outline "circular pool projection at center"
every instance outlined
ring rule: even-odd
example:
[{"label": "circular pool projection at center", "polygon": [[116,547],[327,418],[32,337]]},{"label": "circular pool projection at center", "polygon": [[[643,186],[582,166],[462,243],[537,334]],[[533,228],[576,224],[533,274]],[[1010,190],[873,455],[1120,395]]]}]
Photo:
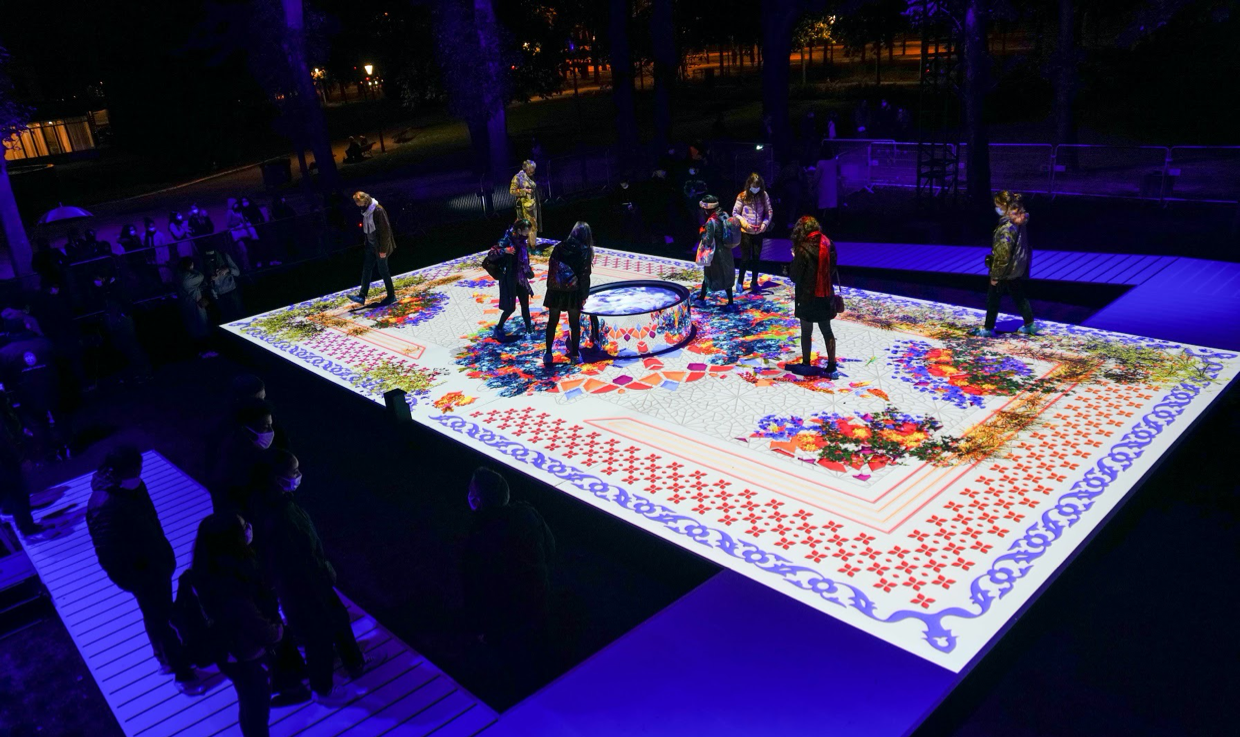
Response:
[{"label": "circular pool projection at center", "polygon": [[659,353],[679,347],[692,337],[693,327],[691,317],[689,290],[679,284],[662,281],[643,280],[607,283],[592,288],[581,313],[590,318],[589,342],[595,350],[613,357],[634,357]]}]

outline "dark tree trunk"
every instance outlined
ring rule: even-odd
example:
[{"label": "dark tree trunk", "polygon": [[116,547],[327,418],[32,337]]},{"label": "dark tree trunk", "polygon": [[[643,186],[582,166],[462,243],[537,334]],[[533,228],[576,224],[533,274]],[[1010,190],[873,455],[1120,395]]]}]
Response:
[{"label": "dark tree trunk", "polygon": [[306,59],[304,16],[302,0],[282,0],[285,17],[285,51],[293,78],[298,99],[298,116],[304,130],[305,138],[310,144],[317,165],[319,181],[325,192],[333,192],[338,186],[338,175],[323,114]]},{"label": "dark tree trunk", "polygon": [[499,26],[495,16],[492,0],[473,0],[477,47],[479,51],[478,62],[481,67],[482,89],[478,90],[485,102],[486,113],[484,122],[488,149],[488,169],[497,177],[512,165],[506,126],[506,109],[502,91],[504,73],[500,56]]},{"label": "dark tree trunk", "polygon": [[655,141],[660,152],[666,151],[671,137],[671,110],[678,65],[674,33],[672,0],[653,0],[653,10],[650,23],[654,62],[654,96],[655,108],[654,113]]},{"label": "dark tree trunk", "polygon": [[797,4],[795,0],[769,0],[761,7],[762,55],[764,62],[762,68],[763,113],[770,116],[776,157],[781,161],[792,154],[788,109],[790,73],[791,34],[796,17]]},{"label": "dark tree trunk", "polygon": [[[1077,143],[1077,123],[1075,102],[1077,82],[1074,0],[1058,0],[1059,22],[1057,44],[1055,56],[1055,76],[1054,111],[1056,144],[1068,145]],[[1069,148],[1061,150],[1057,149],[1057,163],[1074,168],[1077,164],[1076,149]]]},{"label": "dark tree trunk", "polygon": [[10,183],[6,162],[0,151],[0,224],[7,243],[14,274],[21,277],[32,272],[32,252]]},{"label": "dark tree trunk", "polygon": [[989,57],[986,52],[986,29],[987,23],[986,0],[967,0],[963,26],[964,63],[963,105],[965,135],[967,146],[967,193],[970,203],[980,208],[991,206],[991,177],[988,146],[989,142],[983,115],[984,101],[987,90]]},{"label": "dark tree trunk", "polygon": [[612,69],[612,95],[616,110],[617,139],[622,162],[631,161],[637,149],[637,126],[636,122],[633,77],[633,65],[629,34],[629,24],[631,16],[630,0],[610,0],[609,32],[610,38],[610,61]]}]

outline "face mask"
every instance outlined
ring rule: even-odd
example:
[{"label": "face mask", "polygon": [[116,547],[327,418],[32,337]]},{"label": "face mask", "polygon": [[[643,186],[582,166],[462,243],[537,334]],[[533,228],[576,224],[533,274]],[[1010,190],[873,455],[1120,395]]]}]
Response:
[{"label": "face mask", "polygon": [[141,477],[134,477],[136,478],[124,479],[119,482],[120,487],[127,490],[136,490],[142,483]]},{"label": "face mask", "polygon": [[627,190],[629,187],[628,183],[623,183],[619,186],[621,186],[621,188]]},{"label": "face mask", "polygon": [[272,445],[275,435],[274,431],[259,432],[251,431],[255,436],[255,444],[262,449],[267,449]]},{"label": "face mask", "polygon": [[999,207],[995,207],[996,214],[1003,216],[1004,212],[1003,208]]},{"label": "face mask", "polygon": [[750,187],[749,190],[751,193],[756,194],[760,192],[760,188],[758,187]]},{"label": "face mask", "polygon": [[279,486],[285,491],[291,492],[296,490],[299,487],[302,480],[302,475],[300,472],[294,477],[290,478],[284,477],[279,477],[278,482]]},{"label": "face mask", "polygon": [[468,496],[468,502],[469,506],[472,511],[477,511],[480,503],[479,498],[475,494],[471,492]]},{"label": "face mask", "polygon": [[692,175],[696,175],[697,172],[696,169],[689,168],[689,174]]},{"label": "face mask", "polygon": [[252,544],[253,538],[253,529],[251,524],[247,522],[245,525],[244,534],[245,542],[247,546]]}]

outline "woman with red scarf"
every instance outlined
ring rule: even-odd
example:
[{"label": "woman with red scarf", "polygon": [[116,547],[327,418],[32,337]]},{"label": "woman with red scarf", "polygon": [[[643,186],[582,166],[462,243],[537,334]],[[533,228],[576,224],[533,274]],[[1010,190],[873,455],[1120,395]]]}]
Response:
[{"label": "woman with red scarf", "polygon": [[836,270],[836,250],[832,241],[823,234],[817,220],[808,216],[799,219],[792,230],[793,258],[788,272],[795,285],[795,315],[801,323],[801,345],[804,367],[811,368],[812,332],[815,323],[820,327],[827,350],[828,360],[825,372],[834,378],[837,371],[836,354],[836,342],[830,322],[835,315],[832,275]]}]

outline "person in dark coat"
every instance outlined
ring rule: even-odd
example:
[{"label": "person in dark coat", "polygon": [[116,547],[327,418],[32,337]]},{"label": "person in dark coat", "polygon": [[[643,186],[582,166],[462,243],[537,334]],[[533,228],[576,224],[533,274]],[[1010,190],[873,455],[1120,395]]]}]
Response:
[{"label": "person in dark coat", "polygon": [[226,436],[219,445],[217,454],[209,466],[212,470],[208,487],[215,511],[249,514],[251,497],[254,486],[269,458],[276,439],[273,417],[274,409],[270,403],[260,399],[250,399],[239,403],[233,415],[233,422]]},{"label": "person in dark coat", "polygon": [[494,328],[494,337],[502,342],[507,339],[504,327],[507,320],[514,312],[519,301],[526,333],[534,331],[529,305],[529,299],[533,292],[530,281],[534,274],[529,262],[528,243],[531,226],[530,221],[518,218],[496,244],[491,247],[484,261],[484,269],[497,280],[499,287],[499,304],[501,315]]},{"label": "person in dark coat", "polygon": [[547,290],[543,304],[549,312],[545,336],[546,348],[543,359],[544,364],[550,366],[554,360],[552,351],[557,331],[561,311],[568,311],[570,336],[566,352],[572,363],[579,363],[580,336],[581,332],[580,317],[581,309],[589,295],[594,253],[592,231],[587,223],[578,221],[566,239],[557,244],[551,254],[548,266]]},{"label": "person in dark coat", "polygon": [[31,313],[38,322],[41,331],[53,344],[58,358],[73,380],[74,389],[80,391],[89,388],[83,358],[83,348],[80,329],[74,315],[73,302],[67,291],[56,284],[49,284],[40,289],[30,300]]},{"label": "person in dark coat", "polygon": [[1035,335],[1037,331],[1032,308],[1025,292],[1025,286],[1031,270],[1031,251],[1027,231],[1028,214],[1023,205],[1021,195],[1008,191],[1000,191],[994,198],[996,212],[1000,217],[1000,221],[993,234],[992,251],[985,260],[990,275],[984,327],[973,332],[981,337],[993,337],[1002,293],[1006,291],[1012,296],[1022,316],[1023,324],[1017,331],[1024,335]]},{"label": "person in dark coat", "polygon": [[526,502],[511,502],[507,481],[494,470],[484,467],[476,470],[468,487],[468,503],[473,512],[472,528],[465,542],[462,555],[463,583],[467,618],[483,641],[520,660],[546,636],[551,609],[550,563],[555,551],[554,536],[537,510]]},{"label": "person in dark coat", "polygon": [[[214,421],[214,425],[208,434],[205,445],[206,454],[204,466],[209,469],[215,468],[221,450],[240,424],[237,415],[247,404],[267,399],[266,385],[261,378],[252,374],[239,374],[230,381],[229,394],[224,409]],[[274,415],[272,421],[273,440],[271,448],[293,451],[286,432]]]},{"label": "person in dark coat", "polygon": [[709,264],[703,266],[703,281],[698,296],[698,300],[705,300],[711,292],[722,290],[726,292],[729,307],[734,304],[733,287],[736,274],[732,249],[724,240],[724,224],[721,218],[727,214],[720,212],[718,200],[715,196],[707,194],[701,200],[699,205],[704,215],[704,222],[699,231],[698,252],[707,250],[714,251]]},{"label": "person in dark coat", "polygon": [[0,510],[13,517],[20,533],[25,537],[41,533],[45,528],[33,519],[28,486],[22,472],[22,449],[23,433],[21,421],[12,407],[6,392],[0,391]]},{"label": "person in dark coat", "polygon": [[140,383],[146,382],[151,377],[151,368],[149,359],[137,335],[136,325],[133,318],[134,306],[123,283],[109,267],[97,272],[93,282],[103,308],[105,329],[114,348],[125,358],[127,379]]},{"label": "person in dark coat", "polygon": [[55,284],[64,286],[68,277],[69,260],[65,254],[57,249],[52,247],[46,238],[37,238],[32,242],[33,252],[31,264],[32,269],[39,277],[43,285]]},{"label": "person in dark coat", "polygon": [[[24,332],[0,348],[0,383],[15,392],[19,414],[26,431],[31,435],[37,456],[43,460],[63,460],[69,456],[68,445],[67,415],[63,412],[63,395],[60,378],[55,361],[54,345],[36,332]],[[16,313],[22,316],[37,330],[37,323],[22,311],[6,307],[2,315],[8,323]]]},{"label": "person in dark coat", "polygon": [[179,638],[171,624],[173,605],[171,581],[176,565],[173,549],[164,535],[157,512],[141,477],[143,460],[139,451],[131,446],[119,446],[108,453],[91,482],[92,491],[86,514],[88,530],[100,565],[114,584],[135,596],[156,658],[165,672],[174,673],[178,688],[185,694],[200,695],[204,688],[184,656]]},{"label": "person in dark coat", "polygon": [[833,377],[837,375],[836,342],[830,322],[835,315],[832,275],[836,268],[836,253],[834,244],[821,231],[819,223],[813,217],[803,216],[795,225],[792,232],[793,260],[789,267],[789,274],[795,285],[795,298],[794,313],[801,323],[802,364],[807,371],[812,369],[811,355],[813,325],[818,324],[827,349],[828,361],[825,373]]},{"label": "person in dark coat", "polygon": [[365,239],[365,255],[359,291],[358,295],[350,295],[349,300],[364,306],[374,272],[377,270],[385,285],[386,297],[377,305],[382,307],[394,303],[396,299],[396,294],[390,271],[390,258],[396,248],[393,232],[385,209],[370,195],[360,190],[353,195],[354,204],[362,210],[362,228]]},{"label": "person in dark coat", "polygon": [[245,309],[237,279],[241,272],[232,256],[217,247],[218,240],[210,237],[200,240],[202,272],[206,280],[205,287],[215,303],[220,321],[229,322],[239,319],[244,315]]},{"label": "person in dark coat", "polygon": [[330,705],[346,696],[333,682],[333,659],[338,655],[353,680],[383,662],[385,658],[364,656],[352,631],[349,614],[334,588],[336,573],[326,556],[322,542],[310,517],[296,501],[295,494],[301,483],[302,476],[298,459],[286,451],[274,451],[268,458],[263,479],[256,488],[251,506],[255,527],[255,545],[264,571],[273,583],[281,605],[295,638],[304,647],[310,685],[317,702]]},{"label": "person in dark coat", "polygon": [[215,233],[215,226],[207,211],[194,204],[190,207],[188,223],[190,237],[195,239],[204,237]]},{"label": "person in dark coat", "polygon": [[269,650],[284,640],[284,631],[274,593],[262,574],[251,546],[252,527],[238,515],[217,513],[204,518],[198,527],[190,579],[182,578],[181,585],[191,584],[222,651],[218,661],[221,671],[232,681],[237,694],[240,726],[243,737],[268,737],[271,702],[271,687],[268,674]]},{"label": "person in dark coat", "polygon": [[200,358],[211,358],[217,355],[210,347],[211,326],[207,309],[210,304],[208,294],[206,277],[196,267],[193,258],[186,256],[179,260],[176,280],[179,306],[185,328]]}]

